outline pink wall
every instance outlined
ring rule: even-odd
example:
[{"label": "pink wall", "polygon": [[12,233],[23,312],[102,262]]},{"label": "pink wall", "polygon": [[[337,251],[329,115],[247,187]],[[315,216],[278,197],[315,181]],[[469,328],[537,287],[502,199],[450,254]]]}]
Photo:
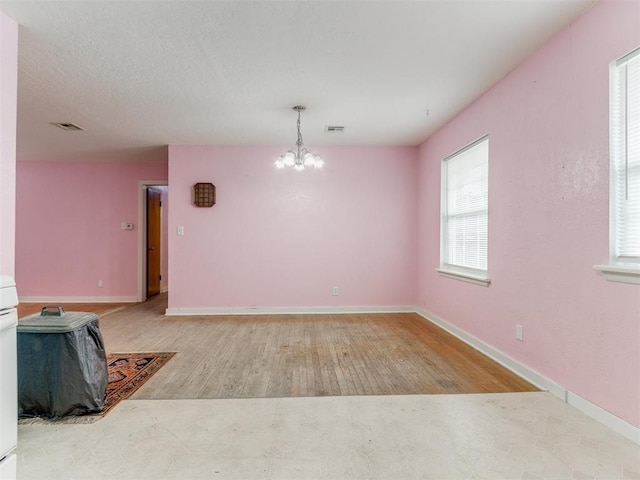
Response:
[{"label": "pink wall", "polygon": [[[451,323],[583,397],[636,426],[640,426],[640,287],[632,285],[608,282],[591,266],[608,262],[608,64],[640,44],[640,2],[602,1],[552,40],[421,146],[419,174],[419,304],[426,310]],[[487,288],[441,277],[433,270],[439,265],[440,173],[441,159],[484,134],[489,134],[489,274],[493,284]],[[515,341],[515,323],[523,324],[525,342]]]},{"label": "pink wall", "polygon": [[[137,293],[138,249],[138,180],[167,180],[167,165],[165,161],[141,163],[47,162],[17,162],[17,195],[16,278],[20,286],[20,297],[78,297],[135,298]],[[134,231],[121,230],[121,222],[135,223]],[[97,281],[102,279],[104,286],[99,289]]]},{"label": "pink wall", "polygon": [[[299,172],[277,169],[272,163],[285,147],[169,146],[169,177],[171,206],[169,214],[169,308],[207,307],[258,307],[412,305],[415,301],[416,257],[417,148],[314,147],[328,162],[324,170]],[[213,182],[217,188],[217,204],[212,208],[196,208],[191,203],[191,188],[196,182]],[[177,225],[184,226],[185,236],[176,236]],[[340,287],[340,296],[332,296],[332,286]]]},{"label": "pink wall", "polygon": [[14,276],[15,266],[15,222],[16,168],[17,70],[18,27],[15,22],[4,14],[0,13],[0,274]]}]

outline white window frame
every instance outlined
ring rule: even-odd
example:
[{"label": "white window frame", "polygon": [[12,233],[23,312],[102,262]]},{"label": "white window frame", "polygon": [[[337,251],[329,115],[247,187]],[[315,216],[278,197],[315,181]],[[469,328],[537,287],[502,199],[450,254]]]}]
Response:
[{"label": "white window frame", "polygon": [[[435,270],[443,276],[483,286],[490,286],[490,280],[488,277],[488,266],[484,269],[480,269],[464,265],[459,265],[450,263],[448,250],[450,246],[448,235],[448,223],[449,219],[448,206],[448,193],[449,185],[447,173],[450,162],[454,162],[462,154],[476,147],[486,144],[487,154],[487,204],[483,207],[487,217],[487,236],[488,234],[488,149],[489,136],[485,135],[452,154],[442,160],[441,169],[441,209],[440,240],[440,266]],[[488,250],[485,254],[488,264]],[[488,249],[488,237],[487,239],[487,251]]]},{"label": "white window frame", "polygon": [[[628,195],[627,191],[630,174],[635,180],[640,173],[637,166],[632,170],[627,168],[628,164],[628,120],[627,109],[628,101],[627,97],[628,87],[626,76],[626,67],[629,62],[640,62],[640,47],[610,64],[610,220],[609,265],[596,265],[592,268],[603,272],[606,280],[625,283],[640,284],[640,255],[624,256],[619,250],[620,209],[621,203],[627,201]],[[632,87],[640,90],[640,80]],[[633,228],[626,224],[625,228]],[[638,194],[636,188],[634,196]],[[634,228],[640,228],[639,224]]]}]

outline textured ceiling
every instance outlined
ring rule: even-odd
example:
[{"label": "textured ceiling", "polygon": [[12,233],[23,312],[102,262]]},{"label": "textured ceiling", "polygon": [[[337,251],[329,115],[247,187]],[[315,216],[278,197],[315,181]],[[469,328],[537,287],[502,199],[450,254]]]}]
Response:
[{"label": "textured ceiling", "polygon": [[[290,108],[298,103],[308,107],[301,120],[305,145],[417,145],[471,102],[569,22],[587,9],[594,0],[342,1],[54,1],[38,2],[1,0],[0,10],[19,23],[18,159],[58,159],[141,158],[166,144],[254,144],[285,145],[294,144],[296,115]],[[65,132],[52,126],[49,122],[73,122],[87,129],[83,132]],[[343,133],[325,133],[325,125],[345,125]]]}]

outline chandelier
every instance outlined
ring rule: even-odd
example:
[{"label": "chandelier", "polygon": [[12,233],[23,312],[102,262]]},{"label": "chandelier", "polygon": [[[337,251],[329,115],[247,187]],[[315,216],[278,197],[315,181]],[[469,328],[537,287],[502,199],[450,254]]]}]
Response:
[{"label": "chandelier", "polygon": [[304,147],[301,132],[301,112],[307,108],[303,106],[295,106],[291,108],[298,112],[297,127],[297,133],[298,135],[295,147],[283,154],[276,160],[275,165],[279,168],[292,167],[296,170],[301,171],[307,168],[320,168],[324,165],[324,161],[318,156],[309,151]]}]

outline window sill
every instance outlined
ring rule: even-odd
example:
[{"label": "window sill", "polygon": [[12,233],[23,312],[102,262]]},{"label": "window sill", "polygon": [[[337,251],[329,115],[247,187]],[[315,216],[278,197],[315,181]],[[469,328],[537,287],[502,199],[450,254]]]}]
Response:
[{"label": "window sill", "polygon": [[629,266],[605,265],[594,265],[593,270],[602,271],[606,280],[615,282],[635,284],[640,284],[640,267],[636,266],[633,267]]},{"label": "window sill", "polygon": [[474,284],[487,287],[491,284],[491,279],[457,271],[448,270],[440,269],[435,269],[441,276]]}]

